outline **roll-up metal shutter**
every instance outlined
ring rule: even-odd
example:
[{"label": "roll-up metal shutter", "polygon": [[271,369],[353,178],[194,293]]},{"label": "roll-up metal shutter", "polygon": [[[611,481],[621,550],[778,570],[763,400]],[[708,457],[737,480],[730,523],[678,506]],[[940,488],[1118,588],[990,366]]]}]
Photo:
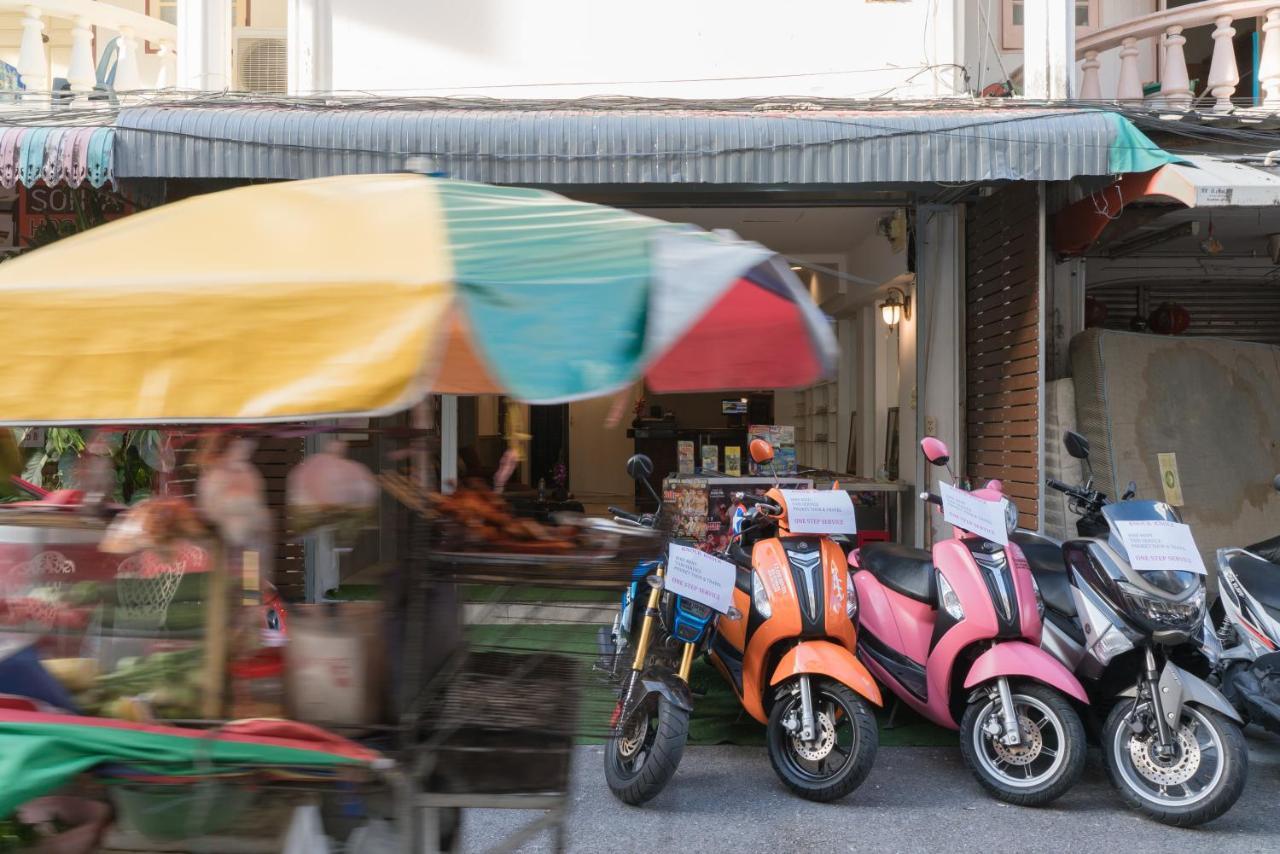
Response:
[{"label": "roll-up metal shutter", "polygon": [[1184,307],[1189,313],[1191,324],[1184,334],[1190,336],[1209,336],[1280,345],[1280,283],[1271,280],[1253,281],[1147,281],[1104,284],[1087,288],[1087,294],[1101,301],[1107,308],[1106,329],[1131,329],[1130,321],[1136,317],[1145,318],[1164,302],[1172,302]]}]

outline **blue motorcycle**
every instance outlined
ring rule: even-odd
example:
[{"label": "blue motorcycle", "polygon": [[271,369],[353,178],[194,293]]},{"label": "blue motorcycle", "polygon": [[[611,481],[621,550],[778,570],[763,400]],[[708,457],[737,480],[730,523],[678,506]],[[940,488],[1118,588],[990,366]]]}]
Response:
[{"label": "blue motorcycle", "polygon": [[[656,796],[672,778],[679,764],[687,740],[692,701],[688,680],[693,661],[709,636],[716,613],[710,607],[664,591],[664,560],[651,560],[637,564],[622,599],[620,610],[611,629],[602,627],[599,638],[604,668],[621,684],[612,722],[612,734],[605,746],[605,776],[612,793],[626,804],[640,805]],[[646,455],[635,455],[626,462],[629,476],[644,483],[658,503],[655,513],[636,515],[611,506],[609,510],[619,523],[657,529],[662,511],[662,501],[648,480],[654,465]]]}]

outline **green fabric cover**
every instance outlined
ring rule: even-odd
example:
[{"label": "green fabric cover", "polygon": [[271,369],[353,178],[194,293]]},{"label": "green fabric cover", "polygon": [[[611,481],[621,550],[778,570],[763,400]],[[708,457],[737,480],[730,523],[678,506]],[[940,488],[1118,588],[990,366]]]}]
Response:
[{"label": "green fabric cover", "polygon": [[191,736],[171,735],[106,725],[72,723],[0,721],[0,818],[8,817],[20,804],[58,789],[80,774],[104,763],[120,763],[157,774],[200,776],[213,767],[223,771],[228,766],[268,766],[318,768],[361,764],[358,760],[318,750],[309,750],[208,737],[202,732]]}]

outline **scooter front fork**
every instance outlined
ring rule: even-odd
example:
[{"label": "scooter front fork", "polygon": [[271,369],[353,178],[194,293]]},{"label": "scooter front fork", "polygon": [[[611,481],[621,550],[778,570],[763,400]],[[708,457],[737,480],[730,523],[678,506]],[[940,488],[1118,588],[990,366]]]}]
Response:
[{"label": "scooter front fork", "polygon": [[[632,666],[632,671],[639,672],[645,669],[654,623],[659,614],[658,610],[661,598],[662,588],[660,583],[655,583],[651,587],[647,601],[646,608],[642,618],[640,635],[637,641]],[[660,580],[664,575],[664,567],[660,565],[655,573]]]},{"label": "scooter front fork", "polygon": [[1001,740],[1005,745],[1015,746],[1021,743],[1022,739],[1016,712],[1008,679],[1000,676],[997,681],[997,691],[999,697],[1003,730]]},{"label": "scooter front fork", "polygon": [[680,679],[688,684],[691,670],[697,646],[696,644],[685,642],[678,673]]},{"label": "scooter front fork", "polygon": [[1157,665],[1152,649],[1149,645],[1145,650],[1145,678],[1151,698],[1158,742],[1157,752],[1164,757],[1172,757],[1174,753],[1173,736],[1171,729],[1165,718],[1164,710],[1162,706]]},{"label": "scooter front fork", "polygon": [[798,677],[801,706],[801,726],[800,739],[805,742],[811,741],[815,738],[816,724],[813,705],[810,677],[808,674],[803,674]]}]

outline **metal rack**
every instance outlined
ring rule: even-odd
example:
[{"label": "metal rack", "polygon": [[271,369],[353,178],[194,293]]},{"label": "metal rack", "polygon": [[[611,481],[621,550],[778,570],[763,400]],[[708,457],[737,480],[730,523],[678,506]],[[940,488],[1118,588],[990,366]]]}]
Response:
[{"label": "metal rack", "polygon": [[[590,671],[597,658],[595,638],[582,639],[599,611],[599,603],[550,603],[521,595],[530,585],[561,590],[622,590],[636,562],[660,551],[664,538],[639,532],[635,536],[618,538],[616,548],[592,554],[545,556],[444,551],[435,547],[441,536],[423,514],[408,513],[409,548],[399,578],[405,595],[403,677],[399,694],[402,759],[414,784],[415,835],[422,840],[440,840],[441,851],[457,839],[451,832],[460,809],[514,809],[543,812],[502,841],[502,849],[511,850],[548,831],[555,851],[564,851],[572,751],[577,736],[607,734],[609,709],[590,698]],[[469,585],[482,585],[491,592],[480,602],[465,605],[458,591]],[[481,642],[467,636],[467,629],[479,625],[496,629],[494,634]],[[521,631],[535,625],[546,632],[542,640],[520,642]],[[452,650],[448,656],[426,657],[443,642]],[[435,632],[435,646],[427,641],[426,631]]]}]

